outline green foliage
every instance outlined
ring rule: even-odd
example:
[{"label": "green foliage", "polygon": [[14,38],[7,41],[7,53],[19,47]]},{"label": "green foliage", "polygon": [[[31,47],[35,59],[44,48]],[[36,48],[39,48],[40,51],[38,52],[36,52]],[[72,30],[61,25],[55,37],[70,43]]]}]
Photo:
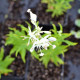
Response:
[{"label": "green foliage", "polygon": [[31,46],[31,45],[28,46],[27,44],[29,39],[28,38],[24,40],[23,41],[23,36],[26,36],[26,34],[28,31],[29,30],[22,25],[18,25],[21,27],[21,31],[11,28],[9,29],[11,30],[9,34],[6,36],[8,36],[6,40],[6,45],[13,45],[13,47],[10,52],[10,54],[12,54],[16,52],[16,56],[17,56],[19,52],[21,56],[21,57],[23,61],[24,62],[25,62],[26,50],[30,50]]},{"label": "green foliage", "polygon": [[[55,65],[59,66],[59,64],[64,64],[63,60],[59,57],[60,54],[64,55],[64,52],[66,52],[68,47],[71,46],[73,46],[77,44],[67,40],[64,40],[72,34],[68,33],[62,33],[63,31],[63,29],[61,25],[59,23],[60,27],[60,29],[58,32],[55,25],[53,23],[53,29],[52,29],[49,31],[42,31],[42,27],[40,27],[38,26],[39,22],[37,22],[37,17],[36,15],[32,13],[30,9],[29,8],[27,12],[31,14],[30,15],[31,23],[35,26],[33,30],[31,30],[31,25],[27,22],[26,22],[28,26],[28,28],[24,27],[24,26],[19,24],[20,28],[21,26],[21,31],[17,30],[13,28],[10,28],[11,31],[10,32],[7,36],[6,45],[13,45],[13,47],[10,52],[10,54],[12,54],[16,52],[16,57],[18,53],[20,53],[22,60],[25,62],[26,51],[30,51],[32,56],[39,60],[40,61],[42,61],[46,68],[49,62],[50,61],[54,62]],[[64,46],[63,43],[66,43]],[[53,31],[53,35],[52,33]]]},{"label": "green foliage", "polygon": [[[48,32],[48,31],[44,31],[44,33],[45,34],[39,34],[39,32],[42,33],[43,31],[40,31],[40,29],[38,25],[38,21],[36,24],[37,26],[31,33],[30,28],[27,28],[22,25],[18,25],[21,27],[21,31],[11,28],[9,29],[11,30],[9,34],[7,35],[6,44],[7,45],[13,45],[13,47],[10,52],[10,54],[12,54],[16,52],[16,57],[19,52],[21,56],[23,61],[25,62],[26,50],[27,52],[27,50],[31,52],[31,55],[40,61],[42,61],[46,68],[49,62],[50,61],[54,62],[55,65],[59,66],[59,64],[64,64],[63,60],[58,56],[61,54],[65,55],[64,54],[64,52],[66,52],[68,47],[71,46],[73,46],[77,44],[70,41],[64,39],[68,37],[72,34],[68,33],[62,33],[63,31],[63,29],[61,25],[59,23],[60,27],[60,31],[57,31],[56,27],[53,23],[53,29],[52,29]],[[47,46],[43,46],[42,42],[40,45],[40,43],[41,39],[45,39],[43,41],[46,39],[47,40],[49,39],[44,37],[48,37],[45,35],[51,36],[48,38],[52,37],[54,38],[55,36],[56,40],[57,41],[51,41],[50,40],[49,45],[47,49],[45,47]],[[42,49],[38,49],[37,53],[35,50],[35,47],[39,48],[41,47],[37,47],[41,45],[42,45],[43,47]],[[34,49],[32,52],[31,50],[33,47],[33,46],[36,42],[37,43],[34,47]],[[39,40],[39,44],[37,42],[34,38],[40,39]],[[40,58],[40,53],[44,53],[44,56],[43,54]],[[28,26],[32,27],[31,26],[27,21]],[[55,34],[51,34],[50,33],[50,31],[54,33]],[[66,43],[66,45],[63,45],[63,43]],[[55,48],[53,48],[53,45],[55,45]],[[47,43],[46,41],[45,45]],[[49,33],[48,35],[47,33],[48,33]]]},{"label": "green foliage", "polygon": [[45,11],[50,12],[52,12],[52,17],[56,16],[57,17],[64,14],[64,12],[65,12],[69,9],[71,8],[70,2],[74,0],[41,0],[42,3],[46,3],[47,5],[47,10]]},{"label": "green foliage", "polygon": [[1,74],[6,74],[10,72],[12,72],[12,70],[8,69],[8,67],[14,60],[14,58],[12,58],[9,56],[8,56],[4,59],[3,60],[4,56],[4,50],[5,49],[1,48],[0,55],[0,77],[1,79]]},{"label": "green foliage", "polygon": [[[56,45],[56,48],[54,49],[52,49],[52,46],[49,46],[49,49],[45,50],[42,51],[46,54],[42,57],[41,56],[41,60],[46,67],[47,67],[47,66],[49,62],[50,61],[54,62],[55,65],[59,66],[59,64],[64,64],[63,60],[58,56],[61,54],[64,56],[64,52],[66,52],[68,47],[71,46],[73,46],[77,44],[78,43],[74,43],[68,40],[66,40],[64,39],[68,37],[72,34],[68,33],[62,33],[63,31],[62,30],[62,26],[59,24],[61,28],[60,31],[57,31],[56,27],[53,23],[53,28],[55,29],[50,30],[55,34],[50,35],[53,37],[54,37],[54,35],[57,40],[53,42],[51,42],[52,45]],[[63,45],[61,44],[66,43],[66,45]]]}]

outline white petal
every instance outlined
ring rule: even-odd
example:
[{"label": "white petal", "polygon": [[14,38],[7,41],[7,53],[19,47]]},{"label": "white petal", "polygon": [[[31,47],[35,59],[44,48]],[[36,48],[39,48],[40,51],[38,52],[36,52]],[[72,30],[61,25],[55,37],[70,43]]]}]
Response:
[{"label": "white petal", "polygon": [[56,41],[56,38],[55,37],[51,37],[47,39],[50,41]]},{"label": "white petal", "polygon": [[30,18],[32,23],[35,24],[36,20],[37,22],[37,18],[36,14],[32,13],[30,8],[29,10],[28,8],[27,12],[30,13]]},{"label": "white petal", "polygon": [[28,13],[31,12],[31,9],[28,9],[27,11]]},{"label": "white petal", "polygon": [[39,55],[42,56],[45,54],[41,52]]},{"label": "white petal", "polygon": [[43,38],[47,39],[50,35],[48,35]]},{"label": "white petal", "polygon": [[48,43],[44,43],[43,42],[42,47],[47,50],[47,48],[48,48],[50,44]]},{"label": "white petal", "polygon": [[54,50],[55,47],[56,49],[56,45],[52,45]]},{"label": "white petal", "polygon": [[43,31],[44,33],[51,34],[51,32],[49,31]]}]

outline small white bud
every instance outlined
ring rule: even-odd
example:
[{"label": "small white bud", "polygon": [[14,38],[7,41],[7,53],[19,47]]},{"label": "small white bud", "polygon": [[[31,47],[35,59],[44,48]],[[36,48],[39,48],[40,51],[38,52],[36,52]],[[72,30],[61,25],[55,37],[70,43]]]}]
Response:
[{"label": "small white bud", "polygon": [[49,31],[42,31],[47,34],[51,34],[51,32]]},{"label": "small white bud", "polygon": [[42,56],[45,54],[41,52],[39,55]]},{"label": "small white bud", "polygon": [[56,45],[52,45],[53,47],[54,50],[56,47]]},{"label": "small white bud", "polygon": [[56,41],[56,38],[55,37],[51,37],[47,39],[50,41]]},{"label": "small white bud", "polygon": [[28,9],[27,12],[30,13],[31,11],[31,9]]},{"label": "small white bud", "polygon": [[34,48],[32,47],[30,50],[30,52],[33,52]]},{"label": "small white bud", "polygon": [[32,13],[30,8],[29,10],[28,8],[27,12],[30,13],[30,17],[31,21],[35,26],[35,23],[37,19],[37,18],[36,14]]}]

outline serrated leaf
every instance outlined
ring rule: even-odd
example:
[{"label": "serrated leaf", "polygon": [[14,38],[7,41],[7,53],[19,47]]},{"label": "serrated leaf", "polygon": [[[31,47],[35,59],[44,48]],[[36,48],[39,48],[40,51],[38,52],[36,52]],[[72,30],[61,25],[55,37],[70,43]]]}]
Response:
[{"label": "serrated leaf", "polygon": [[63,60],[57,56],[53,56],[52,58],[51,56],[51,60],[55,63],[54,64],[58,66],[61,64],[64,64]]},{"label": "serrated leaf", "polygon": [[77,44],[77,43],[72,42],[68,40],[64,40],[64,42],[70,46],[73,46]]},{"label": "serrated leaf", "polygon": [[47,5],[46,13],[47,12],[51,12],[53,14],[50,16],[55,17],[56,16],[57,17],[64,14],[64,12],[65,12],[69,9],[71,9],[71,4],[69,3],[73,1],[71,0],[41,0],[42,3],[46,3]]},{"label": "serrated leaf", "polygon": [[[10,58],[10,56],[7,56],[2,62],[0,62],[0,66],[5,68],[8,67],[14,61],[14,58]],[[3,64],[3,63],[5,63]],[[6,64],[4,65],[4,64]]]},{"label": "serrated leaf", "polygon": [[47,66],[49,62],[51,57],[50,53],[45,53],[45,55],[40,59],[47,69]]},{"label": "serrated leaf", "polygon": [[39,60],[39,56],[36,52],[35,50],[32,52],[31,53],[32,57],[34,57],[38,60]]},{"label": "serrated leaf", "polygon": [[24,63],[26,62],[25,58],[26,54],[26,49],[23,49],[20,51],[21,57]]},{"label": "serrated leaf", "polygon": [[25,26],[24,28],[24,25],[18,24],[19,27],[20,25],[22,32],[24,31],[28,32],[28,30]]},{"label": "serrated leaf", "polygon": [[[6,56],[4,60],[3,58],[4,56],[4,52],[3,48],[1,48],[0,55],[0,77],[1,79],[1,74],[12,72],[12,70],[8,69],[8,67],[14,60],[14,58],[9,57],[11,56]],[[1,56],[1,54],[2,54],[2,55]]]}]

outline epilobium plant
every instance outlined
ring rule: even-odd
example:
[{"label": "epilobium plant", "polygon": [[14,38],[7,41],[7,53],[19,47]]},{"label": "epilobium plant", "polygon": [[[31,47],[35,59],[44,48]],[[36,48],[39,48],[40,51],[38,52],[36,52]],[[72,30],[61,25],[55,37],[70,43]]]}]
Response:
[{"label": "epilobium plant", "polygon": [[4,56],[4,50],[5,49],[1,48],[0,55],[0,77],[1,79],[1,74],[8,74],[8,73],[13,71],[10,69],[8,69],[8,67],[14,60],[14,58],[12,58],[9,56],[8,56],[4,59],[3,60]]},{"label": "epilobium plant", "polygon": [[46,12],[52,12],[52,17],[56,16],[57,17],[64,14],[64,12],[65,12],[69,9],[71,8],[70,2],[74,0],[41,0],[42,3],[46,3],[47,4],[47,8]]},{"label": "epilobium plant", "polygon": [[[67,47],[71,46],[70,45],[74,46],[72,45],[76,45],[76,43],[71,42],[67,40],[63,40],[66,38],[70,36],[72,34],[66,33],[62,33],[63,31],[62,27],[59,23],[60,27],[60,31],[57,31],[56,27],[53,23],[53,29],[52,29],[49,31],[43,31],[41,26],[40,28],[38,25],[39,22],[37,22],[37,17],[36,15],[32,13],[30,9],[29,8],[27,12],[30,13],[30,18],[32,23],[35,27],[34,30],[31,30],[31,26],[27,21],[28,27],[29,28],[27,28],[22,25],[18,25],[21,27],[21,31],[11,28],[9,29],[12,30],[7,36],[6,45],[10,45],[9,44],[13,45],[13,47],[10,52],[10,54],[12,54],[16,52],[16,57],[18,53],[20,53],[23,61],[25,62],[26,50],[30,51],[32,56],[39,60],[40,62],[41,60],[46,67],[47,67],[47,66],[49,62],[50,61],[54,62],[54,65],[55,63],[58,67],[59,64],[63,64],[64,63],[60,57],[58,56],[61,54],[65,55],[64,54],[64,52],[68,51],[67,50]],[[67,43],[65,44],[67,45],[62,45],[63,42]],[[53,32],[54,34],[51,33]]]}]

